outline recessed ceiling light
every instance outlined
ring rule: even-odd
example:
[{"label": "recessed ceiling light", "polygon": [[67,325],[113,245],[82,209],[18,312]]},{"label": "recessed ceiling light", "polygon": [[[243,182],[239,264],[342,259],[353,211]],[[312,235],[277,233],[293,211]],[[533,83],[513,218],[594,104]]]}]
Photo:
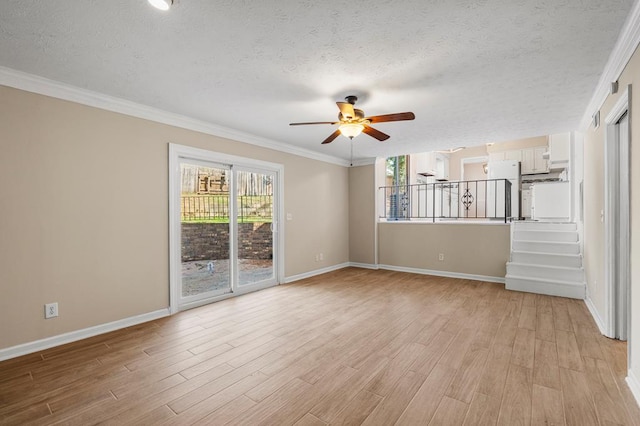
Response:
[{"label": "recessed ceiling light", "polygon": [[173,0],[148,0],[149,3],[158,9],[165,11],[168,10],[173,3]]}]

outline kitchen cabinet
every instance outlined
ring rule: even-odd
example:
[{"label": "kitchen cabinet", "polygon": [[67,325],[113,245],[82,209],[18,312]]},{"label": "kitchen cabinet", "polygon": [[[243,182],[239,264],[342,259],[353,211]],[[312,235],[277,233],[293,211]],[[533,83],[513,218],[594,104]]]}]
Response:
[{"label": "kitchen cabinet", "polygon": [[533,192],[529,189],[525,189],[527,190],[522,190],[521,194],[522,216],[522,217],[526,218],[530,218],[531,216],[532,202],[532,196],[531,192]]},{"label": "kitchen cabinet", "polygon": [[415,173],[424,176],[433,176],[439,180],[449,180],[449,159],[447,155],[435,152],[428,152],[426,153],[412,154],[411,159],[414,163],[414,167]]},{"label": "kitchen cabinet", "polygon": [[436,176],[435,174],[436,179],[442,181],[449,181],[449,159],[447,155],[441,154],[437,154],[436,157]]},{"label": "kitchen cabinet", "polygon": [[489,161],[492,162],[509,160],[521,162],[523,161],[522,156],[522,150],[508,150],[510,151],[495,152],[489,154]]},{"label": "kitchen cabinet", "polygon": [[565,133],[549,135],[549,169],[563,169],[568,167],[570,158],[570,147],[571,135],[570,131]]},{"label": "kitchen cabinet", "polygon": [[544,158],[544,154],[547,152],[547,147],[543,146],[538,147],[528,148],[522,150],[521,174],[525,175],[530,174],[548,173],[549,169],[548,160]]},{"label": "kitchen cabinet", "polygon": [[522,162],[522,150],[512,150],[510,151],[506,151],[504,152],[505,156],[504,160],[510,160],[515,161]]},{"label": "kitchen cabinet", "polygon": [[425,152],[427,153],[412,154],[410,159],[414,164],[413,168],[416,174],[426,176],[435,176],[437,171],[436,157],[435,152]]}]

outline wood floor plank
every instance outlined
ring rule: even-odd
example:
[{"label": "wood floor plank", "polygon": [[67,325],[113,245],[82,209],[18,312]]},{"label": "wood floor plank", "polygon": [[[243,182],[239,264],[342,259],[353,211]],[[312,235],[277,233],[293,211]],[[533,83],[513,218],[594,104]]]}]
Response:
[{"label": "wood floor plank", "polygon": [[307,414],[294,424],[294,426],[324,426],[327,424],[316,417],[314,415],[307,413]]},{"label": "wood floor plank", "polygon": [[535,306],[523,306],[519,319],[518,326],[519,328],[523,328],[535,331],[537,322],[536,317],[537,311]]},{"label": "wood floor plank", "polygon": [[563,368],[578,371],[583,371],[584,369],[576,338],[574,333],[556,329],[557,341],[556,345],[558,354],[558,365]]},{"label": "wood floor plank", "polygon": [[[632,424],[632,420],[628,413],[624,402],[619,397],[619,390],[614,378],[609,367],[605,361],[599,359],[584,357],[585,369],[585,376],[592,394],[598,417],[601,421],[610,422],[614,424]],[[636,420],[640,421],[640,418]]]},{"label": "wood floor plank", "polygon": [[564,411],[562,403],[562,393],[557,390],[534,384],[532,391],[532,412],[531,425],[556,425],[560,426],[565,424]]},{"label": "wood floor plank", "polygon": [[309,412],[325,422],[332,422],[337,415],[350,403],[353,398],[360,394],[365,387],[389,362],[389,358],[373,357],[354,374],[349,381],[341,387],[339,394],[329,394],[323,397]]},{"label": "wood floor plank", "polygon": [[299,395],[313,386],[299,379],[294,379],[253,407],[232,420],[227,424],[232,425],[257,425],[265,421],[284,406]]},{"label": "wood floor plank", "polygon": [[557,353],[556,344],[545,340],[536,340],[535,352],[534,369],[533,383],[542,386],[558,390],[561,390],[561,387]]},{"label": "wood floor plank", "polygon": [[438,362],[448,348],[455,337],[455,335],[441,331],[428,343],[424,351],[420,353],[415,361],[410,368],[411,370],[423,375],[427,376]]},{"label": "wood floor plank", "polygon": [[541,309],[540,308],[537,310],[536,321],[536,339],[548,341],[555,342],[555,330],[554,326],[553,313],[551,309],[547,310]]},{"label": "wood floor plank", "polygon": [[10,360],[0,362],[0,424],[14,425],[159,424],[395,424],[551,424],[640,425],[640,409],[627,384],[627,344],[602,337],[583,301],[507,291],[499,284],[389,271],[348,268],[196,308],[179,314]]},{"label": "wood floor plank", "polygon": [[[219,408],[197,422],[193,423],[195,425],[206,426],[214,424],[224,425],[231,421],[245,412],[253,408],[257,403],[246,396],[242,395]],[[185,422],[172,423],[176,426],[183,426]]]},{"label": "wood floor plank", "polygon": [[589,389],[587,380],[584,373],[564,368],[560,368],[560,374],[562,385],[562,394],[567,424],[574,425],[594,426],[599,424],[597,415],[590,389]]},{"label": "wood floor plank", "polygon": [[331,422],[331,425],[341,426],[352,425],[360,425],[367,418],[380,402],[384,398],[365,390],[363,390],[342,409]]},{"label": "wood floor plank", "polygon": [[412,371],[408,371],[397,383],[395,387],[382,400],[365,420],[362,425],[371,425],[394,424],[402,414],[405,408],[413,398],[416,393],[425,381],[426,377]]},{"label": "wood floor plank", "polygon": [[531,395],[532,383],[532,369],[511,364],[509,370],[506,381],[498,421],[498,425],[502,425],[506,426],[513,425],[529,425],[531,421],[531,409],[532,399]]},{"label": "wood floor plank", "polygon": [[511,363],[531,369],[534,367],[535,345],[535,331],[529,330],[530,329],[519,328],[516,333],[512,352]]},{"label": "wood floor plank", "polygon": [[501,401],[500,397],[486,395],[476,392],[467,412],[463,425],[466,426],[484,426],[495,425],[497,424],[500,410]]},{"label": "wood floor plank", "polygon": [[445,396],[438,407],[429,425],[440,426],[455,426],[463,424],[468,408],[468,404],[449,397]]},{"label": "wood floor plank", "polygon": [[406,425],[406,426],[422,424],[426,424],[430,421],[455,375],[456,370],[443,365],[436,365],[399,418],[396,425]]},{"label": "wood floor plank", "polygon": [[371,392],[381,396],[385,396],[391,391],[403,375],[408,371],[410,367],[415,361],[425,350],[425,346],[415,343],[411,343],[406,345],[404,349],[379,372],[369,383],[366,388]]},{"label": "wood floor plank", "polygon": [[488,355],[490,362],[486,362],[476,390],[484,395],[495,396],[501,399],[506,379],[509,369],[510,361],[512,353],[512,347],[496,344],[494,344]]},{"label": "wood floor plank", "polygon": [[486,362],[488,353],[487,349],[481,347],[471,346],[463,359],[462,363],[450,385],[445,395],[468,404],[471,403],[472,398]]}]

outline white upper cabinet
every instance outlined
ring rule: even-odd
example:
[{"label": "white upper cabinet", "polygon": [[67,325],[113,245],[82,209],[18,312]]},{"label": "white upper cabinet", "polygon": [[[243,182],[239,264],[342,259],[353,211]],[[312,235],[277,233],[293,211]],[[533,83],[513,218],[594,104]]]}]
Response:
[{"label": "white upper cabinet", "polygon": [[555,134],[549,136],[549,167],[552,169],[560,169],[565,168],[569,165],[570,155],[570,147],[571,135],[569,131],[565,133]]},{"label": "white upper cabinet", "polygon": [[436,153],[434,152],[429,152],[425,153],[411,154],[411,160],[414,164],[415,173],[420,175],[435,176],[437,172]]},{"label": "white upper cabinet", "polygon": [[449,157],[445,154],[434,152],[426,152],[428,153],[411,154],[411,160],[414,164],[413,170],[419,175],[432,176],[439,180],[449,180]]},{"label": "white upper cabinet", "polygon": [[435,175],[437,180],[449,180],[449,158],[446,154],[442,154],[438,153],[436,156],[436,173]]},{"label": "white upper cabinet", "polygon": [[549,168],[548,161],[544,158],[544,154],[548,151],[546,146],[538,146],[540,147],[527,148],[522,150],[521,174],[526,175],[531,174],[549,173]]}]

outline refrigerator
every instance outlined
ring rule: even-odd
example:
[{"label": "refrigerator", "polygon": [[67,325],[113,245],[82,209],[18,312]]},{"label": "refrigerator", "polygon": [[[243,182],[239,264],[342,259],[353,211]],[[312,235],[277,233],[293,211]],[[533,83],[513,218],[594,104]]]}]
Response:
[{"label": "refrigerator", "polygon": [[[488,179],[508,179],[511,184],[511,217],[518,218],[520,215],[519,206],[520,208],[520,181],[521,177],[520,168],[520,162],[511,160],[506,160],[502,161],[494,161],[488,163]],[[493,217],[504,218],[506,185],[504,181],[495,182],[487,181],[487,216],[491,218]]]}]

